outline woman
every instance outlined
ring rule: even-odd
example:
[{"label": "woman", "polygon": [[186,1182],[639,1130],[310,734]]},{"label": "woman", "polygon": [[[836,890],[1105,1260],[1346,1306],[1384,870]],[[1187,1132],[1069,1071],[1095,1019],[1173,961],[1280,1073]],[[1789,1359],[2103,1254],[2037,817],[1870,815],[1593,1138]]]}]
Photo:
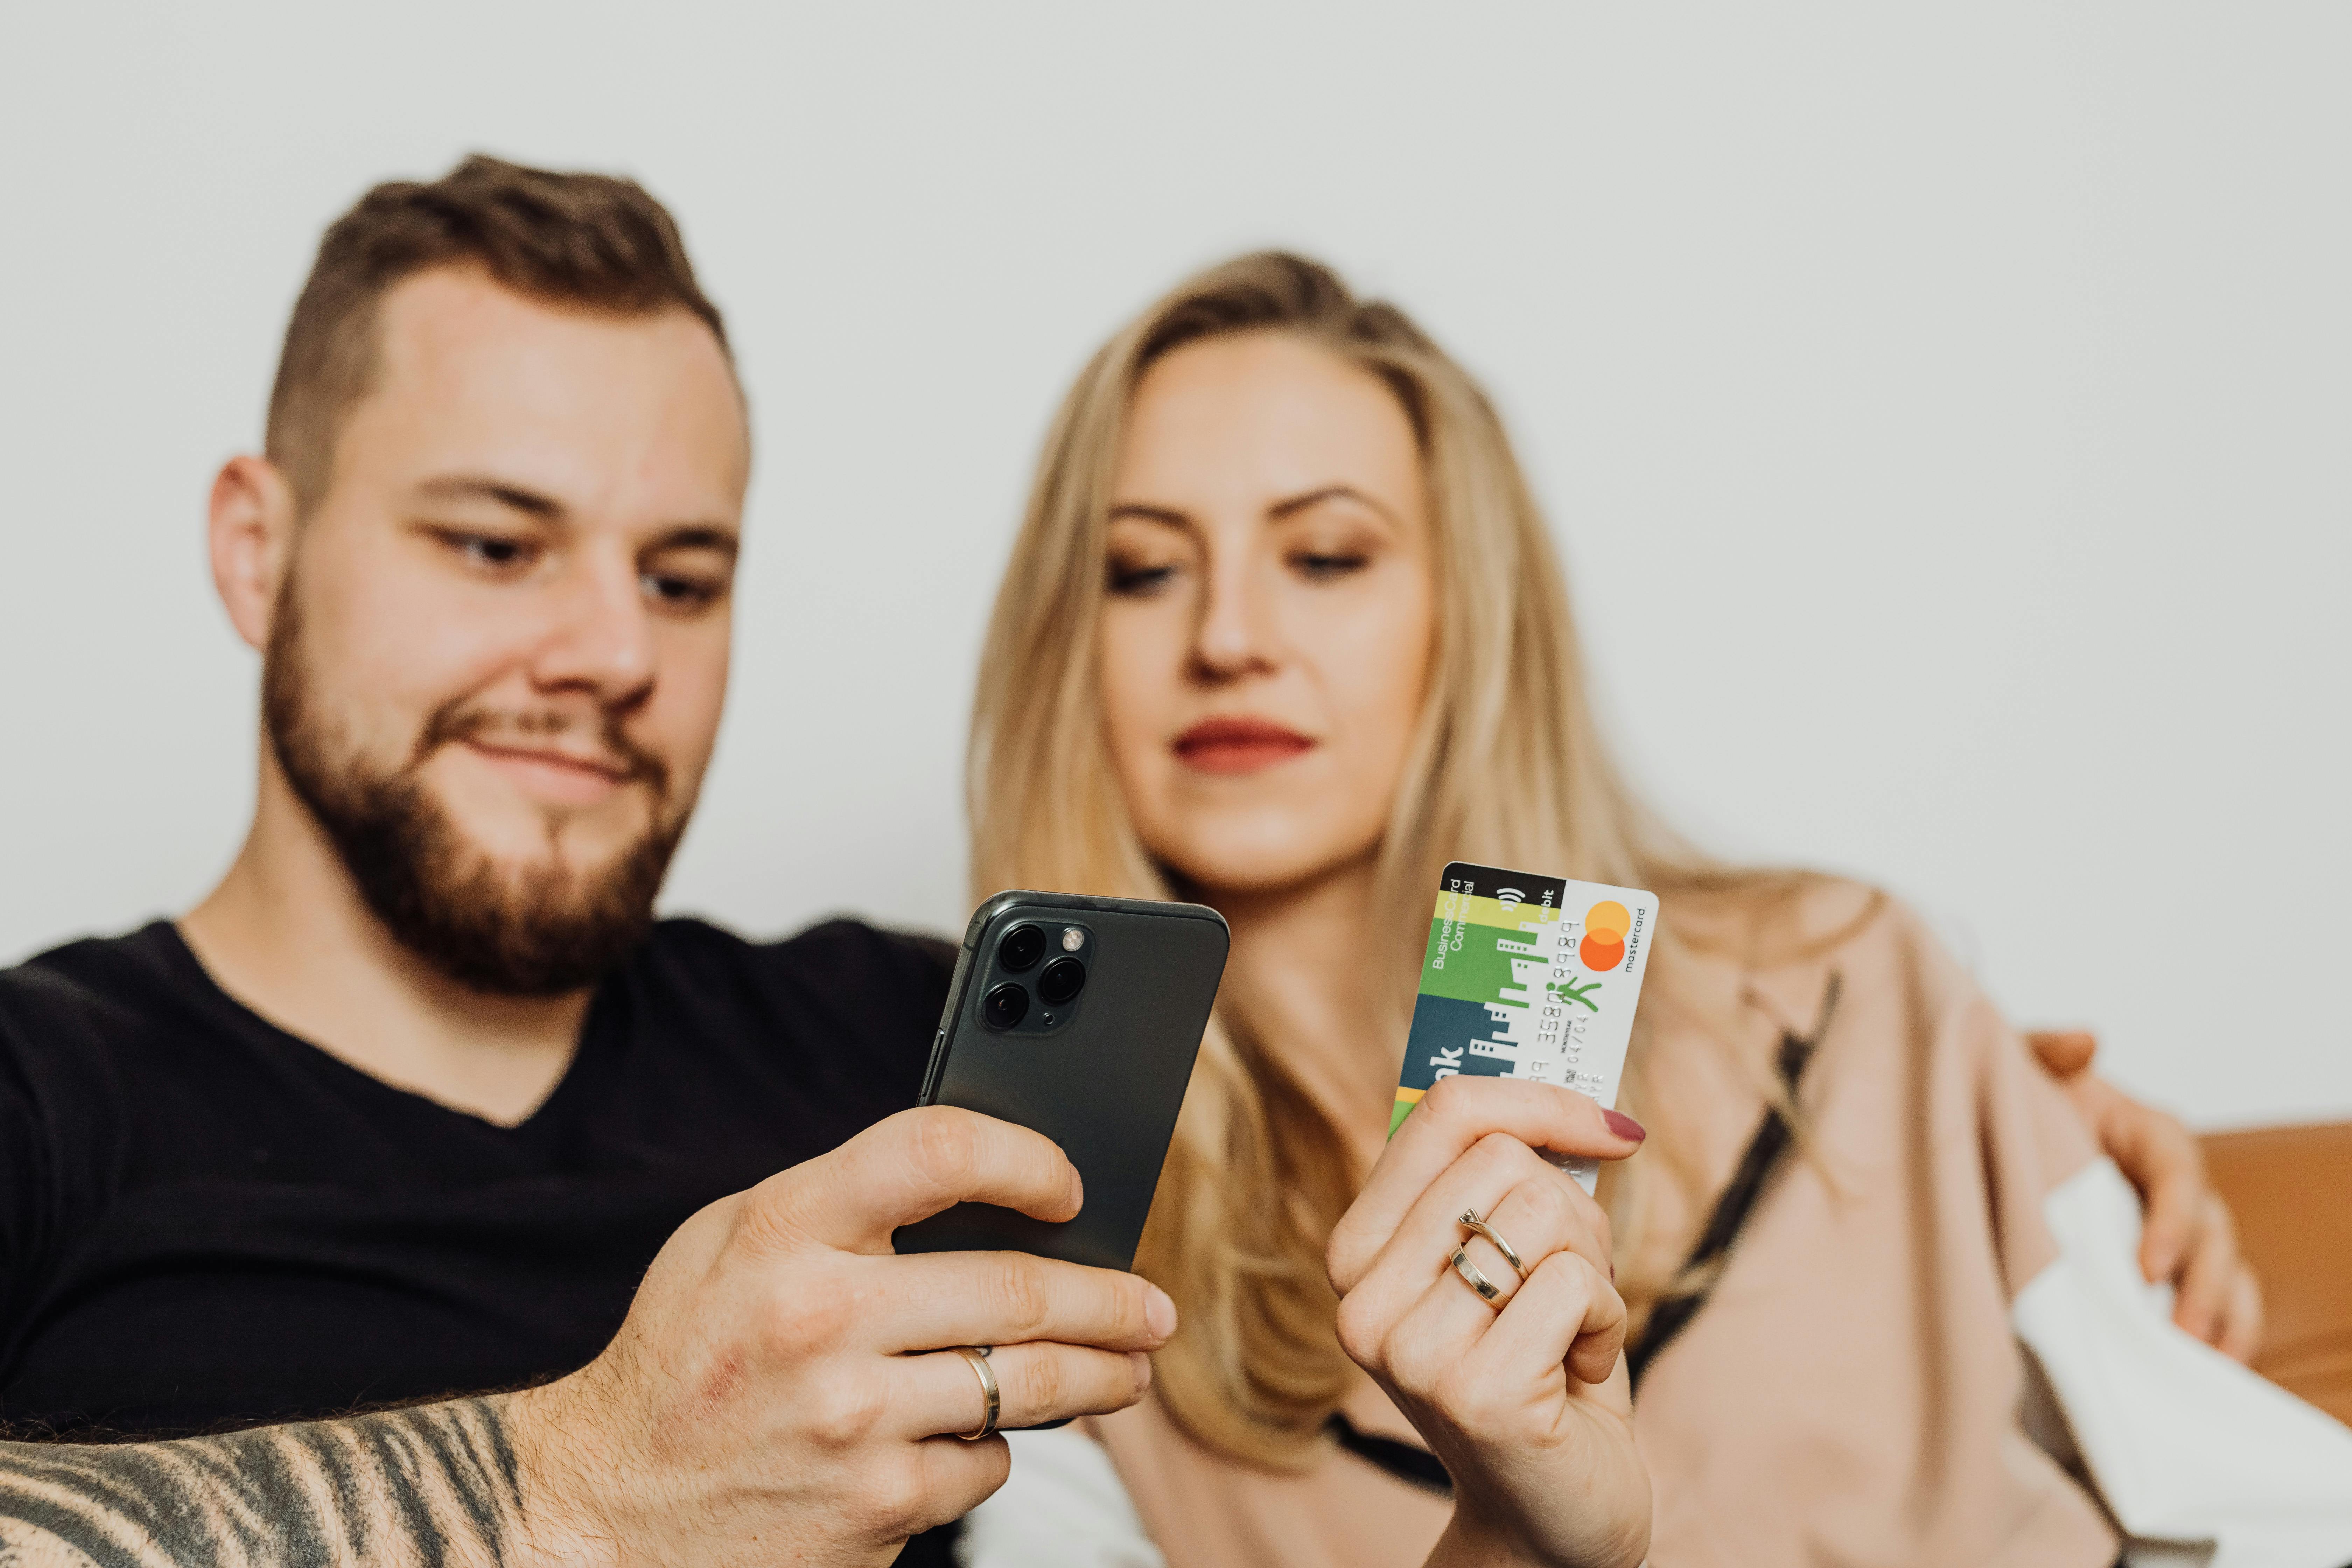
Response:
[{"label": "woman", "polygon": [[[1104,1518],[1136,1516],[1170,1563],[1417,1563],[1470,1509],[1576,1507],[1557,1482],[1515,1486],[1509,1450],[1460,1436],[1460,1409],[1430,1410],[1433,1388],[1475,1404],[1555,1398],[1549,1388],[1465,1387],[1458,1367],[1399,1366],[1390,1318],[1366,1293],[1367,1257],[1430,1160],[1401,1172],[1382,1141],[1439,868],[1452,858],[1654,889],[1663,904],[1622,1102],[1651,1127],[1641,1158],[1603,1178],[1615,1264],[1645,1371],[1637,1433],[1655,1486],[1657,1559],[2113,1562],[2116,1542],[2095,1503],[2023,1431],[2027,1376],[2006,1307],[2052,1254],[2038,1203],[2096,1152],[2081,1119],[1915,920],[1871,890],[1825,878],[1726,868],[1672,837],[1628,791],[1596,738],[1558,564],[1498,421],[1473,382],[1391,306],[1357,301],[1323,268],[1265,254],[1194,278],[1110,341],[1057,416],[990,633],[977,700],[971,778],[975,883],[1204,900],[1232,924],[1233,959],[1137,1267],[1175,1296],[1184,1320],[1143,1406],[1092,1426],[1121,1483],[1064,1437],[1020,1458],[1007,1492],[971,1523],[975,1559],[1043,1516],[1075,1519],[1090,1483]],[[2221,1230],[2195,1249],[2194,1310],[2242,1342],[2259,1313]],[[1427,1245],[1385,1266],[1421,1289],[1472,1299]],[[2108,1102],[2120,1144],[2145,1138],[2147,1123]],[[1501,1254],[1469,1237],[1476,1268],[1509,1282]],[[1418,1450],[1417,1433],[1439,1447],[1461,1506]]]}]

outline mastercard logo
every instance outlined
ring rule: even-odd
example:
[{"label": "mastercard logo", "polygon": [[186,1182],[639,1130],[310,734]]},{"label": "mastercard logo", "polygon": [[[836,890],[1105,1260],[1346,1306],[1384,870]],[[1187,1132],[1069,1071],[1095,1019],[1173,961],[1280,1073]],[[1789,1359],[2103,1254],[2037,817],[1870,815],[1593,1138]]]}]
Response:
[{"label": "mastercard logo", "polygon": [[1598,973],[1612,970],[1625,959],[1625,939],[1633,921],[1629,910],[1616,900],[1605,900],[1591,907],[1584,920],[1585,933],[1577,950],[1584,967]]}]

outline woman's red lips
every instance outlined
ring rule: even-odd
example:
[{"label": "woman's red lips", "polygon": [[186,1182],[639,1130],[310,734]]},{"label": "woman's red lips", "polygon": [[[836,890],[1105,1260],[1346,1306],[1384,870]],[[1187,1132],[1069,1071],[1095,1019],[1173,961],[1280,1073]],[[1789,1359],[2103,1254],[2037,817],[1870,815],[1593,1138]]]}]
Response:
[{"label": "woman's red lips", "polygon": [[1292,758],[1311,748],[1317,742],[1280,725],[1249,719],[1212,719],[1193,726],[1175,740],[1174,751],[1189,766],[1208,773],[1233,773],[1251,772]]}]

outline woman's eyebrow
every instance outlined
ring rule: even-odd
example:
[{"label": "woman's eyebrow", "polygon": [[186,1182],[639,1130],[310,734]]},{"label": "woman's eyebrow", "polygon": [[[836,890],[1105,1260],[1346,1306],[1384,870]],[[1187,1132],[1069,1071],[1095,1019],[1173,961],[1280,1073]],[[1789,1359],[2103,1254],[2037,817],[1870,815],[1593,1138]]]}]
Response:
[{"label": "woman's eyebrow", "polygon": [[1151,521],[1180,528],[1191,526],[1191,519],[1180,510],[1137,502],[1114,503],[1108,513],[1110,520],[1131,519]]},{"label": "woman's eyebrow", "polygon": [[1339,484],[1324,487],[1277,501],[1267,510],[1268,521],[1278,521],[1327,500],[1342,499],[1353,500],[1376,513],[1394,526],[1401,526],[1399,519],[1387,506],[1350,486]]}]

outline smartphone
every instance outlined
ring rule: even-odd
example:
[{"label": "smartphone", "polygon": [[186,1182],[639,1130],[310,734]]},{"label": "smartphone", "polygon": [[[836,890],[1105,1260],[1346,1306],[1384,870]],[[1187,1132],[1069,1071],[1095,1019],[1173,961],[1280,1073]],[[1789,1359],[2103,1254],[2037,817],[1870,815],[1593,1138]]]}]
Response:
[{"label": "smartphone", "polygon": [[896,1232],[899,1253],[1013,1249],[1120,1271],[1130,1268],[1227,957],[1229,935],[1223,917],[1202,905],[1010,890],[983,902],[968,927],[919,1103],[958,1106],[1028,1127],[1054,1140],[1077,1167],[1084,1184],[1083,1210],[1070,1221],[1049,1224],[996,1205],[965,1203]]}]

